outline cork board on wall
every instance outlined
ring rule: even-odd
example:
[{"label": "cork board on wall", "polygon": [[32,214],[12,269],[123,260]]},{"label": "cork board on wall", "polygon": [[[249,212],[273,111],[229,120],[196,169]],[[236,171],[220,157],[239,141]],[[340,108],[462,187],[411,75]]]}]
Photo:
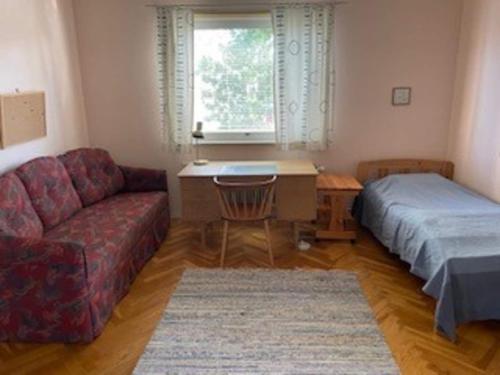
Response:
[{"label": "cork board on wall", "polygon": [[44,92],[22,92],[18,93],[0,95],[0,148],[4,148],[13,145],[26,142],[46,136],[45,105],[45,97]]}]

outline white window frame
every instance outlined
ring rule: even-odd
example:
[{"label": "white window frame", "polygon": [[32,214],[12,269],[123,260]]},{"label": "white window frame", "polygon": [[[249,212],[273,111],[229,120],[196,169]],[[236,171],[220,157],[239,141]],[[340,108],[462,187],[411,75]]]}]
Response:
[{"label": "white window frame", "polygon": [[[213,14],[195,13],[194,30],[206,29],[229,28],[258,28],[271,26],[271,22],[272,18],[270,13],[253,13],[231,14]],[[199,144],[213,145],[222,144],[236,144],[240,145],[249,144],[276,144],[276,129],[271,130],[249,130],[243,131],[239,130],[209,131],[203,131],[204,139],[198,139]],[[194,118],[196,124],[196,112]]]},{"label": "white window frame", "polygon": [[204,139],[200,139],[199,144],[272,144],[276,144],[276,134],[274,130],[267,131],[216,131],[204,132]]}]

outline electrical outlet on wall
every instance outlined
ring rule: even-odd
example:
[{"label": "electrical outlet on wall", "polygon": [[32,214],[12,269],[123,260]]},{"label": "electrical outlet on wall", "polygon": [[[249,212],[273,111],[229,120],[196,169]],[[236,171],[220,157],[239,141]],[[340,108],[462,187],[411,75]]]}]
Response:
[{"label": "electrical outlet on wall", "polygon": [[316,170],[320,173],[323,173],[325,170],[326,169],[325,166],[317,164],[315,164],[315,165]]},{"label": "electrical outlet on wall", "polygon": [[392,91],[392,105],[396,106],[403,105],[410,105],[411,103],[411,88],[409,87],[394,87]]}]

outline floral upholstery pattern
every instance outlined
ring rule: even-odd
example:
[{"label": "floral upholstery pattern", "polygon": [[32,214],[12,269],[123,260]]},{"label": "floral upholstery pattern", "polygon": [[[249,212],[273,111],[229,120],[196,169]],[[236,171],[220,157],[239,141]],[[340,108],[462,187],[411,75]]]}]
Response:
[{"label": "floral upholstery pattern", "polygon": [[63,163],[67,170],[79,195],[84,206],[88,206],[114,194],[121,190],[124,184],[124,179],[121,170],[114,162],[107,151],[99,149],[83,148],[71,151],[58,157]]},{"label": "floral upholstery pattern", "polygon": [[41,157],[33,160],[23,165],[16,170],[16,174],[22,181],[31,200],[33,207],[38,214],[46,230],[50,229],[65,220],[71,216],[82,207],[80,199],[73,186],[70,178],[63,164],[56,157]]},{"label": "floral upholstery pattern", "polygon": [[91,300],[90,307],[92,316],[94,320],[94,335],[98,336],[103,330],[107,321],[111,317],[114,306],[124,297],[130,288],[130,286],[139,272],[159,247],[166,235],[169,227],[169,211],[165,208],[142,236],[132,250],[132,261],[125,259],[117,266],[115,271],[107,275],[102,274],[94,280],[91,290]]},{"label": "floral upholstery pattern", "polygon": [[66,342],[88,342],[93,339],[92,322],[89,312],[89,295],[85,277],[85,262],[83,250],[80,245],[48,241],[44,239],[29,238],[0,235],[0,340],[5,341],[22,340],[20,341],[45,342],[59,341]]},{"label": "floral upholstery pattern", "polygon": [[0,234],[11,235],[16,236],[40,238],[43,234],[43,226],[32,205],[24,186],[15,173],[12,172],[0,177]]},{"label": "floral upholstery pattern", "polygon": [[139,241],[141,236],[164,209],[168,208],[168,195],[164,192],[150,192],[148,193],[129,193],[119,194],[83,209],[71,218],[45,234],[45,238],[59,241],[75,243],[85,248],[90,284],[94,282],[96,277],[101,274],[108,274],[118,266],[124,259],[132,256],[131,248]]},{"label": "floral upholstery pattern", "polygon": [[39,158],[22,166],[14,173],[0,176],[0,341],[9,341],[85,343],[90,342],[100,335],[111,316],[114,307],[127,292],[138,273],[158,248],[168,232],[170,220],[166,178],[161,181],[166,172],[155,171],[138,173],[130,172],[131,189],[157,189],[163,191],[129,192],[114,195],[82,209],[80,200],[62,163],[57,158]]},{"label": "floral upholstery pattern", "polygon": [[124,191],[131,192],[163,191],[167,191],[167,176],[165,170],[160,170],[141,168],[136,168],[121,166],[120,167],[123,174],[125,181]]},{"label": "floral upholstery pattern", "polygon": [[[125,294],[138,272],[153,254],[159,244],[163,239],[162,232],[168,228],[169,220],[163,216],[168,210],[168,195],[164,192],[149,192],[147,193],[128,193],[116,195],[91,206],[85,208],[70,219],[52,230],[46,233],[46,238],[61,241],[74,243],[84,247],[85,252],[93,320],[97,330],[101,330],[111,315],[114,306]],[[156,240],[154,246],[150,246],[152,237]],[[143,238],[150,231],[147,240]],[[152,232],[148,228],[156,228]],[[163,217],[162,221],[156,222]]]}]

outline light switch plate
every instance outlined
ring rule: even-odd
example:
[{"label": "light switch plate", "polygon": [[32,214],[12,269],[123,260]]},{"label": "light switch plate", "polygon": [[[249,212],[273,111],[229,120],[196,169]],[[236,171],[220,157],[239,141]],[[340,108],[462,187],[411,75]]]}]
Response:
[{"label": "light switch plate", "polygon": [[392,105],[396,106],[405,105],[410,105],[411,103],[411,88],[409,87],[394,87],[392,93]]}]

